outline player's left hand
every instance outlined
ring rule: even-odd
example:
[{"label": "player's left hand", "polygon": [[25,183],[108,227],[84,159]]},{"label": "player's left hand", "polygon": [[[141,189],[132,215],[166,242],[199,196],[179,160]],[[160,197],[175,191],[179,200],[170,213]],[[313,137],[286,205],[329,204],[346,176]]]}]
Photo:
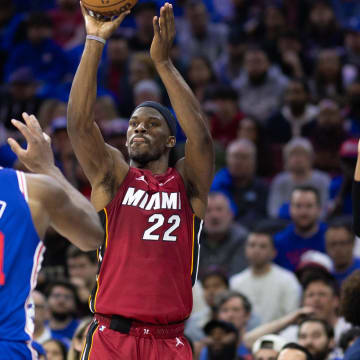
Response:
[{"label": "player's left hand", "polygon": [[80,3],[81,10],[84,18],[86,31],[88,35],[93,35],[98,36],[106,40],[110,38],[111,36],[116,30],[124,19],[130,12],[129,10],[119,14],[116,18],[109,21],[101,21],[90,15],[81,2]]},{"label": "player's left hand", "polygon": [[170,52],[175,36],[175,22],[173,10],[172,5],[166,2],[160,9],[160,17],[155,16],[153,19],[154,36],[150,50],[150,54],[153,61],[155,65],[160,64],[166,62],[170,60]]},{"label": "player's left hand", "polygon": [[50,168],[54,166],[54,156],[51,147],[51,141],[49,136],[43,132],[38,121],[34,115],[29,115],[26,113],[22,114],[25,124],[12,118],[12,124],[20,131],[27,141],[27,148],[23,149],[13,138],[9,138],[8,142],[11,148],[18,157],[19,159],[30,171],[38,173],[44,173]]}]

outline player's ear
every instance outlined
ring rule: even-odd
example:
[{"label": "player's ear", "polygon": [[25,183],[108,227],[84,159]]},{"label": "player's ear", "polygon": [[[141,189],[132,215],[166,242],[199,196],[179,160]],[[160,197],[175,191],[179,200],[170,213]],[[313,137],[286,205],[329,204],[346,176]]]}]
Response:
[{"label": "player's ear", "polygon": [[169,148],[171,148],[175,147],[176,143],[176,140],[175,136],[169,136],[167,140],[167,142],[166,146]]}]

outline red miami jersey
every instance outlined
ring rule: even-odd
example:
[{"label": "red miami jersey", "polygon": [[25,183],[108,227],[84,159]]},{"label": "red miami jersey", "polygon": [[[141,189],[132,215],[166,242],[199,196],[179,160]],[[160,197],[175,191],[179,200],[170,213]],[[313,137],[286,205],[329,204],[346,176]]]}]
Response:
[{"label": "red miami jersey", "polygon": [[104,244],[98,249],[98,258],[100,266],[96,285],[90,298],[90,308],[92,312],[107,315],[119,315],[147,323],[158,324],[168,324],[182,321],[189,317],[192,309],[192,288],[197,276],[200,245],[199,240],[203,221],[195,216],[190,204],[182,177],[175,168],[169,168],[165,174],[155,175],[150,171],[130,167],[128,174],[119,188],[115,197],[102,212],[106,232]]}]

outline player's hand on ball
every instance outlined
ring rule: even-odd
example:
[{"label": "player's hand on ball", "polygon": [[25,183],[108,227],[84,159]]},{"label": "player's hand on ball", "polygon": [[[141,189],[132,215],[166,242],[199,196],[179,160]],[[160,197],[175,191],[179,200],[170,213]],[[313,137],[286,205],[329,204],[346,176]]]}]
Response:
[{"label": "player's hand on ball", "polygon": [[155,16],[153,20],[154,36],[151,47],[150,52],[151,57],[155,64],[158,64],[169,61],[171,48],[176,34],[175,27],[175,22],[173,10],[172,5],[166,2],[160,9],[160,17]]},{"label": "player's hand on ball", "polygon": [[9,137],[8,142],[14,152],[22,163],[32,172],[43,173],[51,167],[54,166],[54,158],[51,146],[51,140],[49,136],[43,132],[38,121],[34,115],[29,116],[26,112],[22,114],[25,124],[17,120],[13,119],[12,124],[20,131],[27,141],[27,148],[24,149],[13,139]]},{"label": "player's hand on ball", "polygon": [[92,35],[100,37],[106,40],[110,38],[111,36],[116,30],[124,19],[130,12],[129,10],[120,14],[114,19],[110,21],[101,21],[90,15],[81,2],[80,3],[82,12],[85,22],[86,31],[88,35]]}]

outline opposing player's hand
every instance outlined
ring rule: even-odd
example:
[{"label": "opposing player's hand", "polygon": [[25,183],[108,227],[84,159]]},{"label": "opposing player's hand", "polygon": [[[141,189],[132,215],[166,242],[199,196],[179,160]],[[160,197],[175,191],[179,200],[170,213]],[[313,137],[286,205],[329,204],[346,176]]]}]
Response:
[{"label": "opposing player's hand", "polygon": [[119,26],[124,19],[130,12],[129,10],[120,14],[114,19],[110,21],[101,21],[90,15],[81,2],[80,3],[81,9],[85,22],[86,31],[88,35],[94,35],[102,38],[106,40],[110,38],[111,36]]},{"label": "opposing player's hand", "polygon": [[170,51],[176,34],[175,27],[175,22],[173,10],[172,5],[166,2],[160,9],[160,17],[155,16],[153,19],[154,35],[151,47],[150,52],[151,57],[155,64],[158,64],[169,61],[170,57]]},{"label": "opposing player's hand", "polygon": [[43,132],[38,121],[34,115],[29,115],[25,113],[22,114],[25,124],[17,120],[13,119],[12,124],[20,131],[27,141],[27,148],[23,149],[13,138],[9,138],[8,142],[12,149],[18,157],[19,159],[30,171],[38,173],[45,173],[50,168],[54,166],[54,156],[51,147],[51,141],[49,136]]}]

